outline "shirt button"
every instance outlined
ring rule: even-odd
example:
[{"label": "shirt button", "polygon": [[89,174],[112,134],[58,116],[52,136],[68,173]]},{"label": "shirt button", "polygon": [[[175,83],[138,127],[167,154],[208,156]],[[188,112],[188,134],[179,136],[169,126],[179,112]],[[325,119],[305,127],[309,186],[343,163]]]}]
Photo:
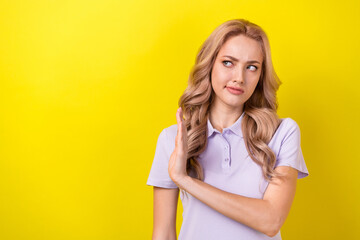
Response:
[{"label": "shirt button", "polygon": [[226,158],[225,157],[225,161],[228,161],[230,159]]}]

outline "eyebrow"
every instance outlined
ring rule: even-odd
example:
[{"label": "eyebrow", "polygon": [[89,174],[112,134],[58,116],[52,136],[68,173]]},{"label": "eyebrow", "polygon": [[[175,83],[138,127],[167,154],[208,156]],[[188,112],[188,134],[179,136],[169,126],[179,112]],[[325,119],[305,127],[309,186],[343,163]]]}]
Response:
[{"label": "eyebrow", "polygon": [[[232,59],[232,60],[237,62],[240,61],[236,58],[228,55],[225,55],[221,57],[226,57]],[[261,63],[255,60],[249,60],[251,61],[247,61],[247,63],[256,63],[260,64]]]}]

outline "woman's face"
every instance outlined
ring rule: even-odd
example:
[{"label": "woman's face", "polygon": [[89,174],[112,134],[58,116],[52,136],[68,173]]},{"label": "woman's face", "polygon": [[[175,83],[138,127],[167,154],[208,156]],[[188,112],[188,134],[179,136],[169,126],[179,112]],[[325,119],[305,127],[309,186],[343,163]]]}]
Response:
[{"label": "woman's face", "polygon": [[214,105],[217,107],[237,108],[243,110],[243,104],[250,98],[256,87],[260,77],[262,69],[263,54],[262,53],[260,44],[256,41],[243,35],[237,35],[229,38],[221,48],[214,63],[211,75],[211,81],[212,87],[216,95],[214,101]]}]

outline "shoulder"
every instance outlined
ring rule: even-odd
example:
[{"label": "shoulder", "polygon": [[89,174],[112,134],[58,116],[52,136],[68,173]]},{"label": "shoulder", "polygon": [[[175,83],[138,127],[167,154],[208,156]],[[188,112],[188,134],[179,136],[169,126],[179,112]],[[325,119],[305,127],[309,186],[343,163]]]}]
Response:
[{"label": "shoulder", "polygon": [[173,151],[173,150],[175,146],[175,141],[177,133],[177,124],[176,124],[163,128],[159,135],[158,140],[158,144],[161,144],[165,146],[169,152]]},{"label": "shoulder", "polygon": [[289,118],[281,118],[281,122],[279,126],[275,132],[272,139],[271,138],[271,142],[283,144],[282,143],[291,136],[300,136],[300,129],[298,124],[294,119],[287,117]]},{"label": "shoulder", "polygon": [[172,124],[174,125],[171,125],[163,129],[164,133],[165,132],[168,139],[169,140],[175,139],[177,134],[177,124]]},{"label": "shoulder", "polygon": [[278,130],[286,133],[287,132],[291,132],[298,131],[300,129],[298,124],[294,119],[290,118],[282,118],[282,121],[278,128]]}]

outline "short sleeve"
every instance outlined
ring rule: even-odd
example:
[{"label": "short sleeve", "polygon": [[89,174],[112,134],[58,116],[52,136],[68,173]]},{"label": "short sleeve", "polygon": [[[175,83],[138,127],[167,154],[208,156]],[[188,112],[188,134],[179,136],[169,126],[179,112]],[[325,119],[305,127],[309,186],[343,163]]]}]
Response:
[{"label": "short sleeve", "polygon": [[290,166],[298,170],[298,179],[303,178],[309,175],[309,173],[302,153],[301,146],[300,129],[298,125],[294,120],[290,118],[286,118],[285,128],[284,131],[284,136],[282,140],[279,152],[277,156],[276,164],[274,168],[278,166]]},{"label": "short sleeve", "polygon": [[171,154],[167,137],[166,129],[167,128],[163,129],[158,138],[156,147],[155,154],[150,172],[147,181],[147,185],[160,187],[167,188],[178,188],[178,186],[173,182],[168,173],[168,165]]}]

